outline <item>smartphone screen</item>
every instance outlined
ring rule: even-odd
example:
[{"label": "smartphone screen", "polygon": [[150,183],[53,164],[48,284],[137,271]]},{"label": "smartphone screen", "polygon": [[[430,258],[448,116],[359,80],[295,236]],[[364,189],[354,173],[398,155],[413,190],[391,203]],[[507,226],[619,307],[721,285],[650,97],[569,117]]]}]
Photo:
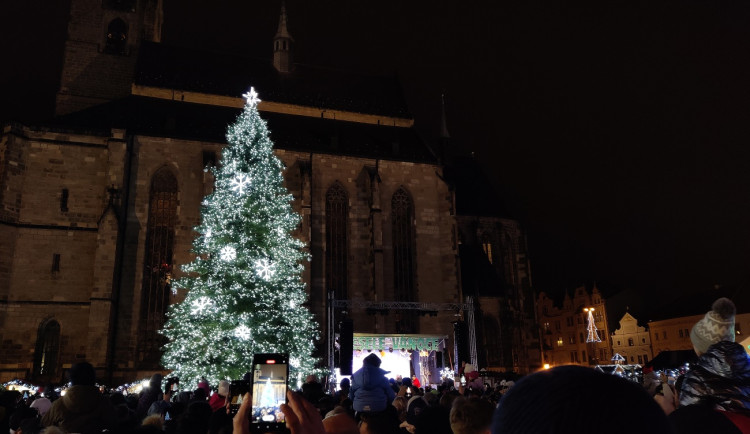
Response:
[{"label": "smartphone screen", "polygon": [[251,417],[251,422],[263,430],[277,430],[283,428],[285,424],[285,418],[280,408],[281,403],[286,403],[286,396],[288,380],[288,356],[283,354],[256,354],[253,360],[252,412]]}]

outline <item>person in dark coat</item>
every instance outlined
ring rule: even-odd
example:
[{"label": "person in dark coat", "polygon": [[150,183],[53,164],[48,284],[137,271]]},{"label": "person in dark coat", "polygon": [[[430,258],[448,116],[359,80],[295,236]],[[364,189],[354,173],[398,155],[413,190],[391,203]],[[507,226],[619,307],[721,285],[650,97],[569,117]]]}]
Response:
[{"label": "person in dark coat", "polygon": [[161,394],[162,374],[156,373],[150,378],[149,387],[144,389],[140,397],[136,411],[136,415],[140,420],[146,416],[149,409],[153,403],[159,401],[161,398]]},{"label": "person in dark coat", "polygon": [[42,425],[47,426],[58,426],[68,432],[86,434],[100,433],[104,430],[111,430],[116,419],[114,408],[110,400],[103,396],[95,385],[95,371],[91,364],[83,362],[72,366],[70,370],[70,379],[72,386],[66,390],[65,395],[55,401],[42,419]]},{"label": "person in dark coat", "polygon": [[380,412],[385,410],[395,397],[395,394],[385,376],[388,372],[379,367],[381,362],[380,358],[373,353],[364,359],[362,367],[351,376],[351,383],[350,398],[353,402],[353,407],[356,412]]},{"label": "person in dark coat", "polygon": [[686,374],[679,395],[681,407],[708,401],[721,410],[738,411],[750,410],[750,360],[743,347],[735,342],[735,306],[728,298],[720,298],[713,303],[712,308],[692,329],[690,335],[694,348],[699,357],[697,364]]},{"label": "person in dark coat", "polygon": [[713,303],[712,308],[691,330],[690,337],[699,360],[684,377],[679,392],[679,408],[669,414],[669,419],[677,433],[696,433],[706,429],[715,434],[724,434],[750,432],[750,359],[742,346],[734,342],[735,338],[735,306],[728,298],[720,298]]}]

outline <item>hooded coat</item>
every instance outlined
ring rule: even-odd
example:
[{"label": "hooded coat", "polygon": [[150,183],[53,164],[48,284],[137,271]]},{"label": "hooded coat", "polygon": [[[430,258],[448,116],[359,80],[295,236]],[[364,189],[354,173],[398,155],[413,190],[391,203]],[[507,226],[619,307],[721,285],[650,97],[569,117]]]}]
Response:
[{"label": "hooded coat", "polygon": [[712,405],[718,409],[739,412],[745,412],[750,411],[750,359],[742,346],[734,342],[726,341],[721,341],[709,347],[706,353],[701,356],[696,364],[686,375],[680,392],[680,405],[685,406],[699,403]]},{"label": "hooded coat", "polygon": [[387,407],[395,398],[395,394],[388,380],[385,375],[389,372],[371,364],[365,363],[362,368],[355,372],[351,378],[350,398],[353,402],[353,407],[356,412],[377,412],[384,411]]},{"label": "hooded coat", "polygon": [[109,400],[101,394],[96,386],[76,385],[67,389],[65,395],[55,401],[42,419],[42,425],[47,426],[58,426],[71,433],[80,433],[84,434],[99,433],[105,429],[112,429],[115,418],[115,409]]}]

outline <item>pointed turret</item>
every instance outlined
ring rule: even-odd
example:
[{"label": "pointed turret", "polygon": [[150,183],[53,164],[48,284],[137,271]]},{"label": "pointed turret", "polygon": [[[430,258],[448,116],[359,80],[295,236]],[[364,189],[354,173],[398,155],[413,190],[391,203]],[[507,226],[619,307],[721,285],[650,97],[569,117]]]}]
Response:
[{"label": "pointed turret", "polygon": [[277,32],[274,38],[274,45],[273,64],[277,71],[284,73],[292,72],[292,45],[294,41],[287,28],[287,18],[285,6],[285,2],[282,1],[281,10]]}]

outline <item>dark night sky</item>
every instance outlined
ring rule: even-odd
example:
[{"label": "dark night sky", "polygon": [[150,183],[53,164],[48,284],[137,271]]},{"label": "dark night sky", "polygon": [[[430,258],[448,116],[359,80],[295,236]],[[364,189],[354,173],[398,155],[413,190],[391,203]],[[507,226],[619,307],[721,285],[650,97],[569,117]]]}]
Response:
[{"label": "dark night sky", "polygon": [[[749,3],[734,0],[588,1],[531,0],[500,2],[288,0],[289,29],[296,40],[296,55],[299,62],[380,74],[399,74],[419,130],[430,140],[438,134],[441,91],[446,93],[448,125],[457,150],[474,151],[492,178],[510,215],[521,220],[528,231],[535,288],[553,293],[595,281],[609,293],[625,288],[644,295],[660,294],[662,300],[719,285],[746,287],[750,281],[750,79],[750,48]],[[28,1],[13,5],[11,16],[21,17],[0,33],[4,57],[0,85],[3,100],[0,116],[26,117],[48,113],[60,64],[66,2]],[[166,0],[164,42],[269,57],[281,2]]]}]

